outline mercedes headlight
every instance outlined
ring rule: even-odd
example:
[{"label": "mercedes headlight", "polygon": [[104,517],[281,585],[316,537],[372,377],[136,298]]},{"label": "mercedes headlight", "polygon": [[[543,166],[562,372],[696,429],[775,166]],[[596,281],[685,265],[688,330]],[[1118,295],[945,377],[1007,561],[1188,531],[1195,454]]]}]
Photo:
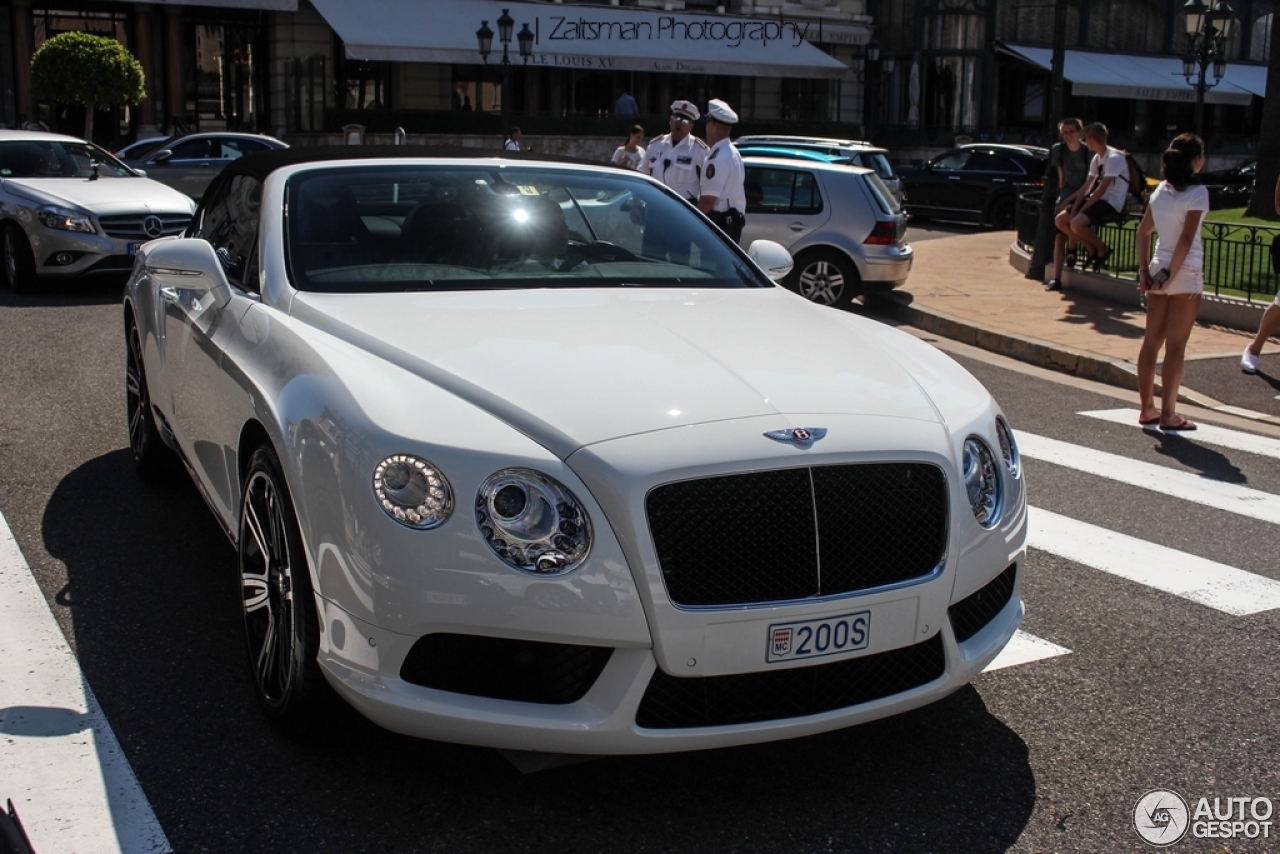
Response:
[{"label": "mercedes headlight", "polygon": [[963,449],[963,476],[967,495],[976,519],[982,527],[992,527],[998,522],[1002,508],[1002,482],[993,452],[984,442],[974,436],[965,441]]},{"label": "mercedes headlight", "polygon": [[408,527],[423,530],[432,529],[444,523],[452,513],[454,504],[452,489],[443,474],[430,462],[412,455],[398,454],[383,459],[376,467],[373,476],[373,489],[380,506],[391,518]]},{"label": "mercedes headlight", "polygon": [[1006,469],[1012,478],[1018,478],[1020,474],[1020,454],[1011,430],[1003,418],[997,417],[996,422],[996,431],[1001,453]]},{"label": "mercedes headlight", "polygon": [[500,471],[489,477],[481,486],[476,498],[476,520],[484,540],[498,557],[513,568],[537,574],[555,574],[571,571],[585,560],[591,545],[591,526],[584,508],[568,489],[553,478],[528,469],[514,468]]},{"label": "mercedes headlight", "polygon": [[83,213],[55,206],[45,206],[36,211],[37,218],[48,228],[75,232],[96,233],[96,229],[90,217]]}]

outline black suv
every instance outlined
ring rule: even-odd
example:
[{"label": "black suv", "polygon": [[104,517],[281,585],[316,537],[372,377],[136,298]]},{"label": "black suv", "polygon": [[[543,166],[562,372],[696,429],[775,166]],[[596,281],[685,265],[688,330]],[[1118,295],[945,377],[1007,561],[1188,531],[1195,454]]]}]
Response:
[{"label": "black suv", "polygon": [[968,221],[989,224],[997,229],[1010,229],[1015,226],[1018,193],[1030,184],[1042,185],[1049,154],[1048,149],[1032,146],[975,143],[959,146],[927,162],[923,167],[905,170],[901,174],[908,214],[918,219],[931,218]]}]

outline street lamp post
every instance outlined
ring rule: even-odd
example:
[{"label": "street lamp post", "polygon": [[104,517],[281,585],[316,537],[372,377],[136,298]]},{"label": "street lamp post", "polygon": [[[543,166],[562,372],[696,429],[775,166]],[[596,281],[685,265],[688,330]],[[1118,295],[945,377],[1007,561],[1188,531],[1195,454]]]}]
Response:
[{"label": "street lamp post", "polygon": [[[1213,3],[1212,7],[1204,0],[1188,0],[1184,6],[1186,28],[1189,44],[1189,53],[1183,60],[1183,75],[1189,85],[1193,85],[1196,91],[1195,128],[1197,135],[1203,137],[1203,119],[1205,92],[1220,83],[1226,72],[1226,52],[1234,17],[1232,7],[1224,0]],[[1213,70],[1213,82],[1207,81],[1207,72],[1211,65]]]},{"label": "street lamp post", "polygon": [[[509,130],[508,119],[510,86],[509,82],[512,66],[509,57],[509,46],[512,40],[515,21],[509,14],[509,9],[503,9],[502,15],[497,19],[498,35],[503,51],[500,64],[502,75],[501,102],[501,115],[502,131],[505,135]],[[493,32],[489,27],[487,20],[483,20],[481,28],[476,33],[478,48],[483,63],[487,65],[487,60],[492,50]],[[526,22],[516,37],[520,56],[526,66],[531,55],[534,35]]]}]

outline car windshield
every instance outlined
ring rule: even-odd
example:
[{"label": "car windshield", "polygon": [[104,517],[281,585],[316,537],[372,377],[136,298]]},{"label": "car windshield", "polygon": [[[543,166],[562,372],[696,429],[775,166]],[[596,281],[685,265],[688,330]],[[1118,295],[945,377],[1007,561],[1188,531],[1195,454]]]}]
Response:
[{"label": "car windshield", "polygon": [[735,288],[772,286],[743,253],[690,206],[654,182],[628,173],[535,166],[388,165],[382,164],[317,169],[292,175],[287,190],[287,261],[294,286],[307,291],[354,292],[572,287],[666,287]]},{"label": "car windshield", "polygon": [[92,178],[95,173],[95,163],[98,177],[129,177],[135,174],[104,150],[88,142],[52,140],[18,140],[0,142],[0,178]]}]

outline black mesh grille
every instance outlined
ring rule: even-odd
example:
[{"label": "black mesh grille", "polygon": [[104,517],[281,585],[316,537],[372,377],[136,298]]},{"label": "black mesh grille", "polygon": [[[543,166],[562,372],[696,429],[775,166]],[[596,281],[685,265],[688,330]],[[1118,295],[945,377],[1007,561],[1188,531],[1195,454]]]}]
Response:
[{"label": "black mesh grille", "polygon": [[647,499],[648,519],[668,593],[675,604],[695,606],[772,602],[843,593],[922,577],[942,560],[946,542],[947,502],[945,478],[939,468],[925,463],[876,463],[768,471],[672,483],[653,489]]},{"label": "black mesh grille", "polygon": [[962,642],[973,636],[990,622],[1010,602],[1016,579],[1016,564],[1012,564],[998,576],[976,592],[949,607],[948,612],[957,642]]},{"label": "black mesh grille", "polygon": [[922,686],[941,677],[945,670],[945,654],[940,635],[934,635],[931,639],[912,646],[833,663],[793,669],[704,678],[675,678],[660,670],[653,676],[637,713],[637,726],[651,729],[686,728],[741,724],[806,716],[862,704]]},{"label": "black mesh grille", "polygon": [[548,704],[567,704],[581,699],[600,675],[612,652],[607,648],[442,633],[425,636],[415,643],[402,665],[401,676],[407,682],[450,692],[499,699]]}]

